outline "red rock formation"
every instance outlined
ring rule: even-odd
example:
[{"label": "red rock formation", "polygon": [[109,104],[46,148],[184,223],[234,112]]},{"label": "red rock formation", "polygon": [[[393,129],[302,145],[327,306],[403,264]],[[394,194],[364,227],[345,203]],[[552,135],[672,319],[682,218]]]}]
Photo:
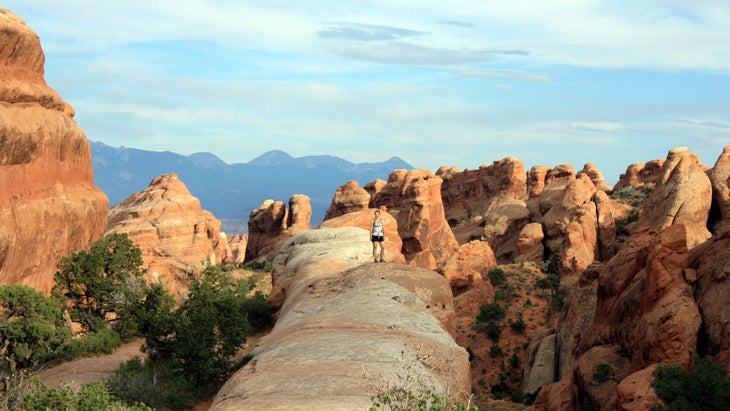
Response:
[{"label": "red rock formation", "polygon": [[610,191],[611,187],[606,184],[605,179],[601,171],[597,168],[590,162],[586,164],[585,163],[584,168],[577,174],[581,174],[583,173],[588,175],[595,186],[597,190],[604,191]]},{"label": "red rock formation", "polygon": [[656,369],[656,364],[636,372],[628,376],[621,381],[616,388],[617,398],[617,406],[619,410],[632,411],[642,411],[650,409],[654,405],[659,404],[664,405],[657,395],[652,384],[654,380],[654,373]]},{"label": "red rock formation", "polygon": [[311,216],[312,214],[311,201],[308,196],[301,194],[294,194],[289,200],[289,211],[287,221],[286,233],[290,236],[292,236],[311,229]]},{"label": "red rock formation", "polygon": [[482,239],[492,245],[498,262],[501,264],[508,264],[514,262],[519,253],[518,246],[520,235],[525,226],[530,223],[530,213],[524,201],[515,199],[503,200],[493,205],[484,214],[481,224],[483,227]]},{"label": "red rock formation", "polygon": [[498,161],[494,161],[492,165],[484,165],[476,170],[466,170],[462,172],[444,172],[441,168],[443,178],[442,193],[442,199],[446,212],[446,220],[453,225],[471,215],[481,215],[497,202],[515,199],[524,200],[526,196],[526,175],[523,162],[515,158],[509,157]]},{"label": "red rock formation", "polygon": [[544,248],[542,242],[544,235],[541,223],[529,223],[522,228],[516,242],[517,255],[515,257],[515,262],[530,261],[544,261]]},{"label": "red rock formation", "polygon": [[271,199],[267,199],[255,210],[251,211],[248,222],[249,237],[246,252],[246,261],[253,261],[261,256],[265,256],[269,254],[273,251],[274,244],[281,236],[286,227],[287,215],[287,210],[283,201],[275,201]]},{"label": "red rock formation", "polygon": [[370,208],[377,208],[386,210],[395,216],[396,216],[402,202],[403,186],[408,170],[399,169],[390,173],[387,184],[382,187],[380,191],[372,195],[370,204]]},{"label": "red rock formation", "polygon": [[717,160],[714,166],[708,173],[712,186],[712,191],[713,207],[716,211],[713,221],[710,221],[715,232],[719,232],[726,227],[730,226],[730,146],[726,146]]},{"label": "red rock formation", "polygon": [[645,164],[641,163],[636,163],[629,165],[625,173],[620,175],[619,181],[614,185],[613,190],[617,190],[621,188],[626,188],[630,187],[638,189],[646,187],[653,188],[661,177],[664,160],[658,159],[650,161]]},{"label": "red rock formation", "polygon": [[497,267],[497,262],[493,252],[488,243],[481,241],[473,241],[459,246],[457,252],[450,257],[445,263],[441,270],[443,275],[448,281],[455,296],[475,287],[479,287],[486,279],[486,274],[491,270]]},{"label": "red rock formation", "polygon": [[[707,340],[700,349],[715,356],[717,360],[721,360],[724,364],[726,372],[730,372],[730,319],[728,307],[730,292],[730,227],[726,229],[709,240],[691,251],[689,266],[696,276],[695,297],[700,310],[702,314]],[[685,274],[687,278],[687,270]]]},{"label": "red rock formation", "polygon": [[527,178],[528,198],[533,198],[541,194],[545,186],[545,182],[548,174],[550,172],[550,168],[546,166],[533,166],[528,173]]},{"label": "red rock formation", "polygon": [[373,202],[374,196],[382,190],[382,189],[387,183],[385,180],[377,179],[367,184],[362,188],[370,195],[370,201],[368,205],[369,208],[376,208]]},{"label": "red rock formation", "polygon": [[687,230],[687,244],[691,248],[707,240],[710,236],[707,225],[712,198],[712,185],[698,156],[690,151],[685,147],[681,147],[670,150],[667,159],[664,163],[661,175],[654,190],[647,201],[636,223],[636,227],[650,227],[657,232],[667,227],[678,224],[683,224]]},{"label": "red rock formation", "polygon": [[371,198],[371,194],[359,185],[357,181],[350,181],[339,187],[334,195],[330,206],[326,212],[324,220],[326,220],[352,212],[368,209]]},{"label": "red rock formation", "polygon": [[553,195],[552,184],[549,182],[540,198],[544,195],[551,197],[554,202],[542,219],[546,239],[544,242],[550,252],[551,257],[558,263],[558,268],[561,273],[566,275],[577,274],[586,268],[589,264],[598,259],[598,250],[597,213],[596,206],[592,199],[596,191],[595,187],[587,175],[582,174],[575,178],[558,178],[569,182],[560,192],[559,196]]},{"label": "red rock formation", "polygon": [[38,35],[20,19],[7,10],[0,9],[0,116],[0,284],[26,284],[47,293],[53,285],[53,276],[61,258],[87,248],[103,235],[107,220],[108,198],[94,185],[90,146],[85,135],[73,119],[73,110],[44,80],[44,56]]},{"label": "red rock formation", "polygon": [[701,322],[699,311],[692,295],[692,289],[685,279],[684,272],[688,265],[686,230],[683,225],[674,225],[657,234],[648,228],[640,231],[629,239],[629,243],[612,259],[605,265],[599,281],[599,292],[595,319],[589,330],[583,335],[578,352],[582,353],[597,345],[618,344],[625,348],[631,360],[630,372],[635,372],[657,362],[681,364],[688,368],[697,345],[697,335]]},{"label": "red rock formation", "polygon": [[245,255],[248,239],[248,234],[238,234],[233,236],[228,239],[229,243],[232,253],[233,263],[237,266],[242,265],[245,261]]},{"label": "red rock formation", "polygon": [[403,181],[400,208],[398,212],[398,227],[400,236],[403,242],[403,252],[409,264],[424,268],[434,269],[442,265],[458,248],[458,244],[445,218],[444,209],[441,199],[441,189],[442,179],[432,174],[427,169],[416,169],[408,172]]},{"label": "red rock formation", "polygon": [[173,293],[183,287],[188,276],[201,269],[206,260],[215,265],[232,262],[227,239],[220,232],[220,222],[209,212],[202,209],[199,200],[191,194],[183,182],[174,174],[166,174],[153,179],[145,190],[134,194],[109,210],[109,222],[106,234],[119,233],[126,233],[141,249],[144,262],[143,268],[149,280],[162,280],[166,282]]},{"label": "red rock formation", "polygon": [[248,241],[246,251],[246,262],[261,260],[271,260],[274,256],[283,242],[294,235],[310,229],[311,205],[309,197],[301,194],[294,194],[289,201],[290,208],[288,211],[283,201],[265,200],[260,207],[250,213],[248,225],[249,229]]}]

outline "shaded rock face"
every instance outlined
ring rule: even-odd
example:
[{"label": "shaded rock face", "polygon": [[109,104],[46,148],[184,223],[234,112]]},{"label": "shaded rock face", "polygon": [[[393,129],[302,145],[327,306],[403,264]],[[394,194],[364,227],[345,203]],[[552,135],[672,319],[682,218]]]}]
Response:
[{"label": "shaded rock face", "polygon": [[285,277],[291,281],[277,322],[271,333],[262,339],[252,353],[254,359],[231,377],[217,394],[210,409],[214,411],[248,409],[277,410],[313,410],[317,409],[362,410],[372,405],[373,385],[403,386],[405,381],[398,377],[407,374],[417,382],[410,388],[416,392],[430,385],[439,396],[448,388],[452,394],[470,391],[468,355],[442,327],[442,323],[453,320],[454,315],[449,286],[443,277],[431,271],[403,265],[366,263],[370,258],[370,244],[359,227],[311,230],[287,240],[274,260],[274,275],[278,282]]},{"label": "shaded rock face", "polygon": [[330,205],[325,215],[324,220],[326,220],[352,212],[368,209],[371,198],[371,194],[365,189],[361,187],[357,181],[350,181],[337,189]]},{"label": "shaded rock face", "polygon": [[408,170],[400,169],[391,172],[385,185],[380,188],[381,189],[372,195],[370,204],[370,208],[377,208],[385,210],[396,216],[402,202],[403,194],[403,187]]},{"label": "shaded rock face", "polygon": [[494,202],[507,199],[513,199],[524,200],[526,195],[527,179],[524,164],[516,158],[508,157],[488,165],[482,166],[476,170],[466,170],[462,172],[455,172],[443,168],[436,174],[443,178],[441,193],[446,213],[446,218],[451,225],[455,224],[461,219],[469,215],[480,215],[490,208]]},{"label": "shaded rock face", "polygon": [[501,201],[494,205],[484,214],[482,224],[484,228],[482,239],[495,247],[495,255],[499,264],[507,264],[513,262],[520,253],[518,245],[523,229],[531,222],[530,213],[524,201],[515,199]]},{"label": "shaded rock face", "polygon": [[730,372],[730,346],[730,311],[728,307],[728,296],[730,296],[730,227],[691,251],[690,256],[690,272],[685,272],[685,276],[696,277],[695,297],[703,318],[705,341],[698,347],[703,355],[711,354],[715,356],[716,360],[724,360],[725,372]]},{"label": "shaded rock face", "polygon": [[720,232],[725,228],[730,226],[730,146],[726,146],[714,166],[708,173],[712,187],[712,195],[713,201],[711,211],[711,220],[709,225],[714,229],[714,232]]},{"label": "shaded rock face", "polygon": [[[390,214],[385,212],[381,212],[381,217],[383,221],[384,235],[383,245],[386,250],[384,259],[389,262],[405,263],[405,258],[401,252],[402,246],[402,242],[398,233],[398,224],[396,219]],[[363,235],[370,241],[371,224],[376,210],[372,209],[368,209],[363,211],[353,212],[334,218],[324,221],[318,228],[322,228],[359,227],[366,231]],[[372,261],[372,251],[370,257]]]},{"label": "shaded rock face", "polygon": [[0,80],[0,284],[26,284],[47,293],[53,285],[53,276],[61,258],[87,248],[103,235],[107,220],[108,198],[94,185],[90,146],[84,133],[73,119],[73,110],[44,80],[44,56],[38,35],[20,19],[7,10],[0,9]]},{"label": "shaded rock face", "polygon": [[628,245],[606,264],[599,280],[598,297],[595,320],[583,336],[578,350],[579,354],[596,345],[617,344],[624,348],[631,361],[630,373],[657,362],[680,364],[688,368],[697,345],[697,335],[702,320],[692,294],[692,288],[686,281],[684,273],[689,264],[685,228],[681,224],[667,228],[658,234],[648,229],[643,230],[631,237]]},{"label": "shaded rock face", "polygon": [[188,275],[200,269],[206,260],[215,265],[232,262],[227,239],[220,231],[220,222],[209,212],[202,209],[199,200],[191,194],[183,182],[174,174],[166,174],[153,179],[145,190],[134,194],[109,210],[109,222],[106,234],[125,233],[141,248],[144,264],[143,268],[149,280],[162,280],[168,284],[172,292],[176,292],[186,280]]},{"label": "shaded rock face", "polygon": [[408,264],[430,269],[434,269],[442,265],[458,249],[458,244],[446,220],[441,195],[441,189],[442,179],[432,174],[427,169],[418,169],[407,172],[402,187],[402,200],[398,214],[398,224],[399,234],[403,242],[402,252],[406,257]]},{"label": "shaded rock face", "polygon": [[662,169],[664,164],[664,160],[658,159],[650,161],[645,164],[641,163],[636,163],[629,165],[625,173],[620,175],[619,181],[614,185],[613,190],[630,187],[638,189],[646,187],[654,187],[660,179],[662,174]]},{"label": "shaded rock face", "polygon": [[260,207],[250,213],[248,224],[248,241],[245,262],[260,260],[271,260],[283,242],[295,235],[311,228],[311,200],[307,195],[295,194],[289,199],[289,210],[283,201],[265,200]]}]

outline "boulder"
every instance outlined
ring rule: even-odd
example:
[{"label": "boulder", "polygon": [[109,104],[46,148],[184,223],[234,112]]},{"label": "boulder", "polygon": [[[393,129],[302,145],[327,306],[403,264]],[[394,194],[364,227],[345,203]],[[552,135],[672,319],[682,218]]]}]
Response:
[{"label": "boulder", "polygon": [[293,194],[289,200],[289,211],[287,217],[286,233],[290,236],[292,236],[311,229],[311,220],[312,212],[311,201],[309,197],[303,194]]},{"label": "boulder", "polygon": [[0,284],[25,284],[48,294],[53,284],[53,277],[60,259],[85,249],[102,236],[107,224],[108,197],[94,184],[90,145],[84,133],[73,118],[73,110],[44,80],[45,58],[38,35],[21,19],[5,9],[0,9],[0,82]]},{"label": "boulder", "polygon": [[188,276],[199,270],[206,261],[214,265],[233,262],[225,235],[220,232],[220,222],[209,212],[202,209],[199,200],[191,194],[185,185],[176,174],[166,174],[153,179],[145,190],[133,194],[109,210],[107,234],[122,233],[126,234],[140,247],[144,263],[143,268],[149,281],[165,281],[173,293],[179,290],[182,284],[186,283]]},{"label": "boulder", "polygon": [[273,271],[277,285],[282,278],[288,278],[289,284],[277,323],[270,334],[261,339],[252,352],[253,359],[226,382],[213,400],[211,411],[250,409],[275,410],[313,410],[317,409],[362,410],[371,407],[373,395],[393,387],[403,387],[418,393],[430,388],[437,396],[449,392],[452,399],[464,399],[459,395],[470,391],[468,355],[441,325],[454,318],[450,288],[443,277],[432,271],[404,265],[367,263],[371,257],[370,243],[363,229],[351,227],[312,230],[290,238],[274,259]]},{"label": "boulder", "polygon": [[624,411],[642,411],[650,409],[657,404],[664,406],[663,401],[658,397],[652,384],[654,380],[654,373],[656,369],[656,364],[653,364],[643,369],[633,373],[620,381],[616,388],[617,398],[617,409]]},{"label": "boulder", "polygon": [[617,394],[616,390],[618,383],[629,374],[629,359],[621,355],[619,345],[595,346],[576,359],[574,374],[574,382],[580,392],[588,397],[589,403],[594,404],[602,411],[611,411],[617,409]]},{"label": "boulder", "polygon": [[698,156],[690,151],[685,146],[670,150],[662,168],[662,172],[636,223],[636,227],[650,227],[657,232],[672,225],[683,224],[686,228],[688,246],[691,248],[707,240],[711,235],[707,228],[708,219],[712,198],[712,185]]},{"label": "boulder", "polygon": [[326,220],[352,212],[368,209],[371,198],[371,194],[359,185],[357,181],[349,181],[337,189],[334,195],[330,206],[326,212],[324,220]]},{"label": "boulder", "polygon": [[541,388],[549,385],[555,382],[557,353],[556,344],[556,334],[550,334],[545,336],[535,335],[527,348],[522,384],[522,391],[528,394],[534,394]]}]

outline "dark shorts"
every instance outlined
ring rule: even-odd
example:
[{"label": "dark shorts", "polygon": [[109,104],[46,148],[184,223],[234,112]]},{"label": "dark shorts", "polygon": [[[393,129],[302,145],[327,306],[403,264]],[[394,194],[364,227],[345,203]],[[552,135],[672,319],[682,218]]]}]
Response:
[{"label": "dark shorts", "polygon": [[382,235],[378,236],[374,236],[376,235],[372,236],[371,237],[371,241],[374,242],[382,242],[384,241],[384,237]]}]

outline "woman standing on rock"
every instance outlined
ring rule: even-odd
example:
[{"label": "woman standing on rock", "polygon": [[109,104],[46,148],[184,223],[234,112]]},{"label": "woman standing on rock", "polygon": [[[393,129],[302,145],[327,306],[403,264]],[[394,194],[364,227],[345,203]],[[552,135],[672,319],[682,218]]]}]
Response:
[{"label": "woman standing on rock", "polygon": [[[383,221],[380,215],[380,210],[375,210],[374,217],[372,222],[371,233],[371,240],[373,244],[373,257],[375,263],[379,262],[384,262],[384,249],[383,244],[384,238]],[[380,252],[379,254],[380,258],[378,261],[378,246],[380,246]]]}]

